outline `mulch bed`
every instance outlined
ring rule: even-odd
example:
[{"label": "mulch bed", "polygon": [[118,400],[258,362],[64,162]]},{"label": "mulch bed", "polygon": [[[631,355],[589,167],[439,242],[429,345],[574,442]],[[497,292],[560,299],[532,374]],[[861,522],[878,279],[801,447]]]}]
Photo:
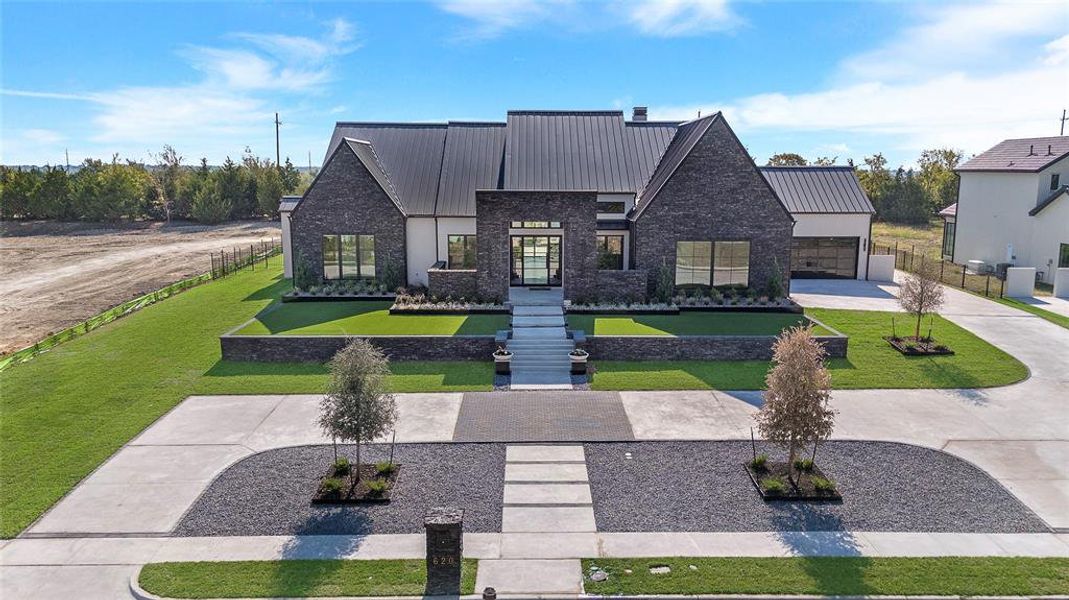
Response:
[{"label": "mulch bed", "polygon": [[907,337],[895,337],[889,336],[884,338],[893,347],[901,353],[908,356],[929,356],[952,355],[955,353],[947,347],[929,338],[919,338],[911,336]]},{"label": "mulch bed", "polygon": [[[337,478],[342,480],[347,484],[341,494],[324,492],[321,487],[317,487],[315,494],[312,499],[312,504],[374,504],[389,503],[391,491],[399,475],[401,465],[395,464],[393,470],[385,476],[380,475],[375,465],[364,463],[359,469],[360,477],[354,481],[353,474],[336,476],[332,468],[320,479],[320,483],[331,478]],[[375,480],[386,481],[386,490],[379,492],[372,491],[369,487],[368,483]]]},{"label": "mulch bed", "polygon": [[[749,463],[744,466],[758,492],[765,501],[814,501],[831,502],[842,501],[842,497],[837,489],[829,490],[818,490],[813,482],[814,476],[830,480],[818,466],[814,465],[807,471],[795,469],[793,473],[794,485],[790,482],[788,464],[768,462],[762,467],[756,467]],[[764,479],[775,477],[784,483],[784,490],[780,492],[767,491],[761,484]]]}]

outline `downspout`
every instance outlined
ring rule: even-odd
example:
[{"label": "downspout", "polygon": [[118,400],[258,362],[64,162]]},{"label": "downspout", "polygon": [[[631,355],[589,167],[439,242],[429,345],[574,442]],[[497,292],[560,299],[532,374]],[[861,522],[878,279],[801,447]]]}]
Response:
[{"label": "downspout", "polygon": [[869,221],[868,238],[866,244],[866,273],[865,280],[870,281],[870,261],[872,246],[872,228],[873,214],[869,214]]}]

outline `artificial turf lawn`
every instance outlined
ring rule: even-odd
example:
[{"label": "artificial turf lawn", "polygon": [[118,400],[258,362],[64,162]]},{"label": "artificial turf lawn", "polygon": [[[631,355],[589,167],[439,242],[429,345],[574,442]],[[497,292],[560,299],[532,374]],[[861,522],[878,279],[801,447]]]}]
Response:
[{"label": "artificial turf lawn", "polygon": [[[583,559],[583,572],[588,575],[593,564],[609,573],[607,581],[595,582],[587,578],[584,584],[586,593],[602,595],[696,594],[885,595],[987,595],[1002,596],[1025,595],[1061,595],[1069,593],[1069,558],[975,557],[899,558],[838,557],[812,557],[808,558],[689,558]],[[671,573],[654,575],[648,568],[663,565],[671,567]]]},{"label": "artificial turf lawn", "polygon": [[[175,598],[245,598],[355,596],[421,596],[426,584],[425,560],[285,560],[279,561],[202,562],[177,562],[147,564],[142,569],[138,580],[142,588],[159,596]],[[475,559],[463,559],[461,579],[461,594],[474,593],[477,564]]]},{"label": "artificial turf lawn", "polygon": [[267,335],[271,334],[290,335],[493,335],[499,330],[509,328],[509,316],[493,314],[481,315],[390,315],[388,310],[392,303],[388,301],[348,301],[344,302],[298,302],[278,303],[270,307],[236,333],[240,335]]},{"label": "artificial turf lawn", "polygon": [[[901,388],[979,388],[1010,384],[1028,377],[1027,368],[1017,360],[962,328],[937,315],[931,320],[933,337],[956,352],[953,356],[923,357],[906,357],[895,350],[882,338],[891,334],[891,320],[893,316],[900,335],[906,334],[911,320],[901,313],[823,309],[807,309],[806,313],[832,328],[849,336],[848,355],[846,359],[828,359],[834,389]],[[769,363],[765,361],[592,361],[595,370],[591,388],[598,390],[674,390],[697,389],[746,390],[763,389]],[[929,320],[926,316],[923,329],[926,334]]]},{"label": "artificial turf lawn", "polygon": [[[0,374],[0,537],[12,538],[134,436],[190,394],[321,393],[326,383],[326,370],[322,365],[237,363],[220,361],[219,335],[252,317],[291,287],[276,269],[247,271],[194,288],[86,334],[22,364],[11,366]],[[493,363],[487,362],[395,363],[389,382],[393,391],[435,391],[490,390],[493,382]]]},{"label": "artificial turf lawn", "polygon": [[[780,313],[731,313],[709,312],[684,312],[674,315],[618,315],[576,314],[568,315],[567,321],[570,328],[584,331],[588,335],[659,335],[668,336],[691,335],[778,335],[783,329],[810,322],[801,315]],[[818,335],[829,333],[817,324],[813,332]]]}]

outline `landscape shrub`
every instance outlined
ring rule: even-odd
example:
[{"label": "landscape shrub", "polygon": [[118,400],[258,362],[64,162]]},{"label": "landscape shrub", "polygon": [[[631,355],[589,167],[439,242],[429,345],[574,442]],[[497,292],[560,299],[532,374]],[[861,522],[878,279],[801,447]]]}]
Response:
[{"label": "landscape shrub", "polygon": [[384,480],[376,479],[366,481],[365,484],[368,490],[368,494],[372,496],[380,496],[389,488],[388,483]]},{"label": "landscape shrub", "polygon": [[351,466],[350,462],[347,458],[341,457],[333,462],[333,474],[336,476],[340,476],[349,475],[351,471]]},{"label": "landscape shrub", "polygon": [[295,254],[293,265],[293,284],[295,289],[305,291],[309,291],[316,285],[316,279],[309,262],[298,250]]},{"label": "landscape shrub", "polygon": [[812,476],[810,480],[813,485],[815,490],[819,492],[833,492],[836,488],[835,483],[829,479],[818,476]]},{"label": "landscape shrub", "polygon": [[769,477],[761,480],[761,487],[767,494],[778,495],[784,493],[786,489],[784,482],[778,477]]},{"label": "landscape shrub", "polygon": [[814,464],[812,460],[808,459],[800,459],[794,461],[794,469],[805,472],[809,472],[813,470]]},{"label": "landscape shrub", "polygon": [[333,477],[331,478],[327,478],[322,481],[319,489],[321,494],[327,496],[337,496],[341,495],[344,485],[344,481],[339,478]]},{"label": "landscape shrub", "polygon": [[756,456],[750,463],[751,467],[757,470],[763,471],[767,469],[768,455],[763,453]]},{"label": "landscape shrub", "polygon": [[389,461],[381,461],[376,463],[375,467],[377,473],[381,476],[387,476],[393,473],[396,469],[396,464]]}]

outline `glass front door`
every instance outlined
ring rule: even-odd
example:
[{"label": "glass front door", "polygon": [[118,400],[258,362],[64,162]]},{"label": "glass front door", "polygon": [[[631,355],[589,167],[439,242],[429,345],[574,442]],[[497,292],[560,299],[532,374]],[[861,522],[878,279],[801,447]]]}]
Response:
[{"label": "glass front door", "polygon": [[511,236],[511,277],[510,284],[514,286],[561,286],[561,236]]}]

